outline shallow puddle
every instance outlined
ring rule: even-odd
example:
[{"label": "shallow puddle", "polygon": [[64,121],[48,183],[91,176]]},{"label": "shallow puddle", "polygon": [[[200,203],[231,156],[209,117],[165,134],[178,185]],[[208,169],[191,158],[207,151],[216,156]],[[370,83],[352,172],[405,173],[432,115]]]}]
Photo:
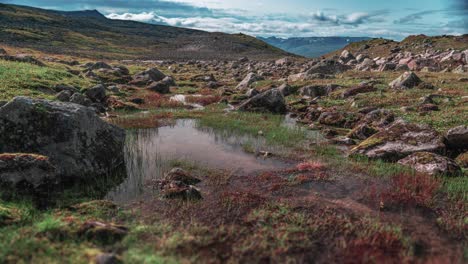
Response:
[{"label": "shallow puddle", "polygon": [[199,127],[196,120],[186,119],[184,120],[176,120],[172,125],[156,128],[131,130],[127,131],[127,140],[125,150],[127,173],[128,177],[124,183],[108,194],[107,198],[119,203],[126,203],[136,198],[145,191],[145,183],[152,179],[160,179],[164,173],[171,169],[174,161],[186,161],[202,167],[227,170],[233,173],[249,173],[286,168],[291,165],[276,158],[266,158],[245,151],[247,145],[250,150],[265,151],[273,153],[280,153],[285,150],[280,147],[268,147],[263,138],[243,135],[237,135],[227,131],[216,131],[212,129]]}]

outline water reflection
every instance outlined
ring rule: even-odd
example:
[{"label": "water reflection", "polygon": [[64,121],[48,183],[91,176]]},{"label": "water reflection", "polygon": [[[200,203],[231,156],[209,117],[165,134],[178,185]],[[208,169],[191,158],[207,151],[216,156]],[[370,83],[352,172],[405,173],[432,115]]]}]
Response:
[{"label": "water reflection", "polygon": [[288,164],[276,159],[258,157],[243,150],[247,144],[251,149],[278,153],[285,150],[279,147],[267,146],[263,138],[243,135],[237,135],[229,131],[215,131],[209,128],[202,128],[198,126],[196,120],[177,120],[173,125],[159,128],[141,129],[128,131],[125,153],[126,164],[128,177],[123,184],[108,194],[107,198],[119,203],[125,203],[139,196],[145,191],[144,183],[151,179],[161,178],[163,174],[171,168],[171,161],[178,160],[186,160],[201,166],[229,170],[238,173],[250,173],[258,171],[285,168]]}]

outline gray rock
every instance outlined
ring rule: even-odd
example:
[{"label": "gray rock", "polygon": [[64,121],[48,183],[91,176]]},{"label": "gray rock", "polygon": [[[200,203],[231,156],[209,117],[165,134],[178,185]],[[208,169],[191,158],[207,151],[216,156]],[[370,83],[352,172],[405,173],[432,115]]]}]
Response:
[{"label": "gray rock", "polygon": [[123,148],[125,137],[125,131],[101,120],[92,109],[75,104],[32,99],[25,97],[16,97],[12,101],[0,108],[0,152],[11,153],[37,153],[49,157],[51,163],[55,165],[57,174],[64,179],[94,179],[106,175],[123,162]]},{"label": "gray rock", "polygon": [[83,93],[91,100],[91,101],[101,103],[101,102],[105,102],[107,96],[106,95],[106,89],[104,85],[100,84],[88,89]]},{"label": "gray rock", "polygon": [[412,168],[419,172],[426,173],[431,175],[435,175],[456,176],[461,174],[461,169],[456,162],[448,158],[434,153],[426,152],[418,152],[398,161],[399,164],[411,167]]},{"label": "gray rock", "polygon": [[174,168],[164,175],[164,180],[169,181],[179,181],[185,184],[190,185],[194,185],[201,182],[201,180],[197,178],[192,176],[186,171],[180,168]]},{"label": "gray rock", "polygon": [[389,86],[394,89],[401,89],[401,90],[405,89],[409,89],[414,87],[422,83],[421,79],[415,74],[412,72],[405,72],[405,73],[390,83]]},{"label": "gray rock", "polygon": [[151,68],[137,74],[132,77],[133,79],[129,84],[135,85],[142,86],[148,85],[149,83],[162,81],[167,76],[156,68]]},{"label": "gray rock", "polygon": [[291,86],[286,83],[282,84],[279,88],[278,86],[278,90],[284,95],[282,96],[288,96],[294,93],[295,91]]},{"label": "gray rock", "polygon": [[62,91],[56,95],[56,99],[62,102],[69,102],[72,95],[73,95],[71,91],[65,90]]},{"label": "gray rock", "polygon": [[449,130],[445,136],[448,147],[451,149],[461,150],[468,149],[468,127],[467,125],[463,125],[461,126],[455,127]]},{"label": "gray rock", "polygon": [[92,101],[83,95],[79,93],[76,93],[71,96],[69,101],[72,103],[73,103],[88,107],[91,106],[92,102]]},{"label": "gray rock", "polygon": [[286,113],[287,109],[285,99],[283,95],[279,90],[275,88],[262,93],[255,96],[247,100],[241,104],[238,108],[238,110],[243,111],[268,112],[277,113]]},{"label": "gray rock", "polygon": [[258,90],[254,89],[249,89],[246,93],[245,95],[249,98],[251,98],[259,94],[260,92]]},{"label": "gray rock", "polygon": [[250,87],[251,83],[252,85],[253,83],[264,79],[264,78],[252,72],[248,74],[247,75],[238,85],[237,85],[235,89],[240,90],[244,90]]},{"label": "gray rock", "polygon": [[357,154],[364,155],[372,159],[382,159],[392,161],[397,161],[407,156],[417,152],[442,152],[445,148],[442,138],[439,133],[432,128],[428,126],[409,123],[402,120],[397,120],[388,127],[375,134],[360,144],[356,147],[352,149],[351,154]]},{"label": "gray rock", "polygon": [[101,62],[97,62],[89,65],[88,69],[92,70],[105,69],[113,69],[111,68],[113,67],[108,64],[104,62],[100,61]]},{"label": "gray rock", "polygon": [[154,82],[150,84],[147,88],[149,90],[163,94],[171,93],[170,92],[170,87],[175,85],[175,83],[172,77],[165,77],[164,79],[158,82]]}]

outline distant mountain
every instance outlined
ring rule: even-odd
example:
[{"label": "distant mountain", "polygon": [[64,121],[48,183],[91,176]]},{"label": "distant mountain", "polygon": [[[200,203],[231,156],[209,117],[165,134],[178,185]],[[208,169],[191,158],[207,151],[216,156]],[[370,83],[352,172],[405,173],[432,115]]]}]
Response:
[{"label": "distant mountain", "polygon": [[264,38],[259,37],[259,39],[264,41],[269,44],[289,52],[295,54],[310,58],[319,57],[334,51],[341,49],[347,45],[354,42],[358,42],[371,39],[366,37],[314,37],[294,38],[290,38],[286,39],[274,37]]},{"label": "distant mountain", "polygon": [[33,49],[52,53],[112,59],[175,59],[180,60],[203,59],[237,59],[244,56],[254,59],[274,59],[292,55],[291,54],[270,45],[254,37],[242,34],[213,33],[197,30],[129,21],[108,19],[95,10],[78,11],[68,12],[47,10],[23,6],[4,4],[0,4],[0,44]]}]

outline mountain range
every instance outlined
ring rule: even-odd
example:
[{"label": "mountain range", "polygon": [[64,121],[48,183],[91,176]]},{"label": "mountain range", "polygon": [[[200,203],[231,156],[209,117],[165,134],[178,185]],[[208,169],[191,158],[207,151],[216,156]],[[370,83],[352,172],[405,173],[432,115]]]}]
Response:
[{"label": "mountain range", "polygon": [[310,58],[319,57],[329,53],[343,48],[351,43],[359,42],[369,40],[372,38],[364,37],[302,37],[286,38],[271,37],[265,38],[259,37],[260,40],[264,41],[269,44],[291,53]]}]

